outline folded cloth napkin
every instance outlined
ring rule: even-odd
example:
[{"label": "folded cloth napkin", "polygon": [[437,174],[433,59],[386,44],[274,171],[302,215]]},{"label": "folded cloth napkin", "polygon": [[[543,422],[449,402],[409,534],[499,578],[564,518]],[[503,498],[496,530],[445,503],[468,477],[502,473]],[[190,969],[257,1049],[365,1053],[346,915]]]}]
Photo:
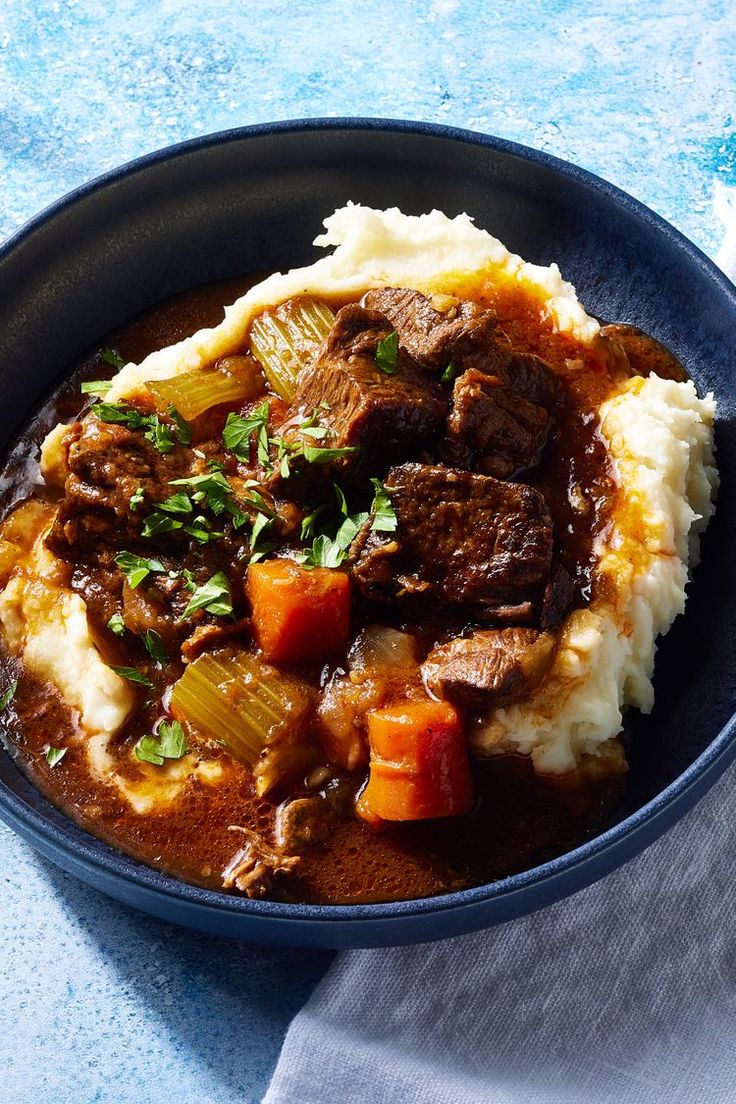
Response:
[{"label": "folded cloth napkin", "polygon": [[[603,881],[543,911],[487,931],[430,945],[342,953],[291,1025],[264,1104],[582,1104],[726,1104],[736,1098],[736,767],[732,767],[698,806],[650,849]],[[721,191],[718,210],[734,224],[718,259],[736,275],[736,203]]]}]

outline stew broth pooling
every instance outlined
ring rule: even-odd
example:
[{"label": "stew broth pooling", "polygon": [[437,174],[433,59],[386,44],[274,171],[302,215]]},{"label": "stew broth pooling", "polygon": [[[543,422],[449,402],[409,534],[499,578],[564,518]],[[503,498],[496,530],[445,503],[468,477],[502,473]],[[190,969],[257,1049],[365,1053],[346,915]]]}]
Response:
[{"label": "stew broth pooling", "polygon": [[[386,288],[369,292],[361,303],[293,301],[259,319],[247,349],[212,366],[205,398],[198,383],[156,386],[135,401],[108,404],[98,381],[86,390],[102,392],[79,411],[78,382],[108,376],[118,357],[139,361],[149,352],[218,319],[222,306],[244,286],[218,285],[164,304],[111,335],[104,355],[89,353],[35,427],[37,435],[61,417],[76,416],[65,443],[68,466],[59,489],[41,488],[26,463],[20,489],[39,526],[51,523],[46,543],[65,565],[69,583],[85,600],[99,652],[134,688],[137,708],[107,751],[117,784],[95,775],[74,720],[54,689],[17,670],[19,687],[7,713],[17,755],[50,797],[97,834],[144,860],[197,883],[292,900],[342,902],[418,897],[502,877],[567,849],[598,828],[620,793],[621,779],[539,781],[522,759],[468,760],[466,738],[476,718],[495,706],[518,700],[543,678],[564,616],[592,599],[593,548],[615,505],[616,488],[593,411],[634,370],[640,351],[621,332],[585,349],[552,328],[519,290],[502,289],[483,303]],[[18,500],[18,460],[30,451],[33,426],[5,470]],[[10,514],[2,536],[10,540],[19,514]]]}]

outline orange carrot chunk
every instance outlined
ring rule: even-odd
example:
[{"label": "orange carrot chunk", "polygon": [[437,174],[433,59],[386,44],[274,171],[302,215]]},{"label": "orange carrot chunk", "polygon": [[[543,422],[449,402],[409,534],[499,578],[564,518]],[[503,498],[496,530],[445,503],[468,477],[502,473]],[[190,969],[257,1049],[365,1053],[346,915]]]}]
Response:
[{"label": "orange carrot chunk", "polygon": [[252,609],[253,629],[256,641],[266,661],[276,663],[318,662],[344,651],[347,645],[350,620],[350,582],[347,575],[339,571],[326,568],[307,569],[286,558],[249,565],[246,588]]},{"label": "orange carrot chunk", "polygon": [[359,796],[356,808],[359,816],[377,826],[382,820],[405,821],[459,815],[470,810],[474,802],[465,734],[458,712],[449,702],[428,700],[424,701],[405,701],[369,712],[366,719],[371,752],[369,781]]}]

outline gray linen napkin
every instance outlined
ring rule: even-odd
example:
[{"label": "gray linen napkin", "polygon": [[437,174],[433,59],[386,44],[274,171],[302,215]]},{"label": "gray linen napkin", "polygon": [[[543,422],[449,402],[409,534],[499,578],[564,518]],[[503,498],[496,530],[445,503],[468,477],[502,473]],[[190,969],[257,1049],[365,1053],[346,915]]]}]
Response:
[{"label": "gray linen napkin", "polygon": [[[291,1026],[264,1104],[638,1104],[727,1104],[736,1097],[736,767],[732,767],[696,808],[645,853],[599,883],[544,911],[487,931],[430,945],[341,953]],[[734,229],[717,260],[735,274]],[[725,222],[736,207],[726,196],[719,205]]]}]

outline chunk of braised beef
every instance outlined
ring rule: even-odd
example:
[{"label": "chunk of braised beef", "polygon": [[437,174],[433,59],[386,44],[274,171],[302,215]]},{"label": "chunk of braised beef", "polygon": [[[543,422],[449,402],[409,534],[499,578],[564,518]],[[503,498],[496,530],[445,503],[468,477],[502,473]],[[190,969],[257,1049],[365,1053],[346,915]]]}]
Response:
[{"label": "chunk of braised beef", "polygon": [[423,679],[431,692],[456,704],[473,709],[484,709],[506,706],[527,696],[542,680],[550,665],[556,641],[550,633],[542,633],[532,628],[512,627],[479,631],[467,637],[459,637],[433,649],[422,666]]},{"label": "chunk of braised beef", "polygon": [[452,407],[447,423],[447,435],[441,446],[441,458],[450,465],[494,476],[499,479],[508,479],[533,467],[539,462],[549,432],[550,416],[543,407],[529,401],[503,384],[500,378],[472,368],[466,371],[456,380],[453,388]]},{"label": "chunk of braised beef", "polygon": [[278,848],[286,854],[296,854],[308,847],[326,840],[334,826],[335,815],[325,796],[315,795],[287,800],[277,808],[275,822],[275,836]]},{"label": "chunk of braised beef", "polygon": [[431,298],[411,289],[386,287],[369,291],[362,300],[366,307],[382,312],[398,332],[402,346],[423,368],[435,372],[443,372],[452,361],[454,368],[474,366],[493,373],[506,361],[506,351],[496,338],[496,314],[468,300],[462,301],[450,296],[436,296]]},{"label": "chunk of braised beef", "polygon": [[46,543],[61,558],[97,562],[101,547],[112,545],[123,548],[139,539],[145,510],[131,511],[130,500],[141,487],[148,503],[165,499],[173,492],[169,481],[188,475],[192,462],[192,450],[180,446],[167,453],[161,453],[141,434],[118,424],[108,424],[90,414],[71,429],[68,450],[69,473],[65,485],[65,493]]},{"label": "chunk of braised beef", "polygon": [[[382,315],[353,304],[341,309],[317,360],[299,375],[293,410],[300,417],[319,411],[319,424],[331,431],[329,438],[318,440],[303,435],[302,443],[335,449],[356,448],[356,453],[330,462],[331,471],[360,468],[373,475],[385,469],[391,463],[413,457],[440,435],[446,411],[446,399],[442,388],[422,374],[409,356],[400,350],[394,374],[387,374],[377,365],[376,356],[378,343],[392,332],[391,323]],[[294,435],[299,440],[298,428]]]},{"label": "chunk of braised beef", "polygon": [[530,353],[511,351],[499,373],[503,382],[514,392],[529,402],[543,407],[549,412],[553,412],[563,400],[564,396],[563,386],[559,377],[552,367],[540,357]]},{"label": "chunk of braised beef", "polygon": [[526,620],[532,617],[532,603],[546,583],[552,556],[552,521],[544,496],[528,485],[502,482],[492,477],[439,466],[412,463],[390,469],[385,484],[398,521],[395,534],[371,532],[368,522],[356,540],[352,569],[358,587],[367,598],[387,601],[415,598],[471,607],[478,617]]}]

